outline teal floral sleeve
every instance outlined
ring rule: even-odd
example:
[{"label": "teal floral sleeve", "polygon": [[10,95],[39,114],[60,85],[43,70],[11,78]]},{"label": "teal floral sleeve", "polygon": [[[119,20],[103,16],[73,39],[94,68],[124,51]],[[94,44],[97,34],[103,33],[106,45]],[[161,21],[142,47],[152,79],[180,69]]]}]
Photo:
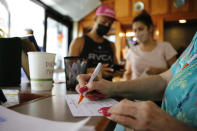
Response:
[{"label": "teal floral sleeve", "polygon": [[187,49],[183,52],[183,53],[173,65],[172,64],[171,70],[173,77],[171,81],[169,83],[164,95],[162,105],[162,109],[168,113],[172,116],[182,121],[192,127],[197,128],[197,59],[194,59],[186,68],[182,69],[185,64],[193,57],[193,55],[197,53],[197,33],[196,33]]}]

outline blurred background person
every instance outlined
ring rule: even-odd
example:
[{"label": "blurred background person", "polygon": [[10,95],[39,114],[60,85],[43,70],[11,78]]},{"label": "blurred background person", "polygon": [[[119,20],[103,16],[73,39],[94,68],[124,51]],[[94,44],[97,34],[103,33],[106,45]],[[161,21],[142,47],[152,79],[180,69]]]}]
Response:
[{"label": "blurred background person", "polygon": [[34,31],[32,29],[28,28],[26,29],[25,30],[25,34],[28,35],[33,35],[34,33]]},{"label": "blurred background person", "polygon": [[149,75],[153,75],[161,73],[165,71],[176,61],[176,57],[177,53],[175,49],[172,47],[170,43],[166,42],[159,42],[153,39],[154,26],[151,17],[144,9],[139,15],[135,17],[132,23],[132,27],[137,39],[138,44],[130,48],[126,56],[126,64],[125,68],[126,70],[124,74],[124,80],[136,79],[137,78],[148,74]]},{"label": "blurred background person", "polygon": [[69,50],[69,56],[79,56],[88,59],[88,63],[87,68],[88,66],[87,72],[92,72],[100,61],[103,65],[101,70],[102,74],[102,75],[105,79],[112,80],[113,77],[116,76],[123,74],[123,71],[116,71],[113,69],[114,65],[118,64],[116,56],[116,51],[114,43],[111,42],[104,38],[104,37],[109,31],[114,21],[116,20],[115,13],[114,9],[112,7],[105,5],[101,5],[96,11],[96,15],[94,24],[92,30],[84,36],[76,38],[71,44]]}]

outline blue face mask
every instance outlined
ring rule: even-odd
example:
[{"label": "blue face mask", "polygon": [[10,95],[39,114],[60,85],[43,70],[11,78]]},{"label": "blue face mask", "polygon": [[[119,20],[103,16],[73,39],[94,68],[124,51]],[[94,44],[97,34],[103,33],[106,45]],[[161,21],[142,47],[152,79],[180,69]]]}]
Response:
[{"label": "blue face mask", "polygon": [[96,33],[100,36],[106,35],[109,31],[110,30],[110,26],[105,26],[101,24],[99,24],[96,30]]}]

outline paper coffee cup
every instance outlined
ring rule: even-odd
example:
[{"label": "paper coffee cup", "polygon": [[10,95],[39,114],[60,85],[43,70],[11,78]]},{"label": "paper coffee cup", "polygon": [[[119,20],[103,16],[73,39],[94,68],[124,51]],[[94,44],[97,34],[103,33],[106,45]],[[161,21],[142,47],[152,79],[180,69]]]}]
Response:
[{"label": "paper coffee cup", "polygon": [[40,91],[47,90],[51,90],[53,86],[52,82],[54,67],[55,57],[56,55],[51,53],[41,52],[28,52],[29,72],[30,71],[31,89],[33,90]]}]

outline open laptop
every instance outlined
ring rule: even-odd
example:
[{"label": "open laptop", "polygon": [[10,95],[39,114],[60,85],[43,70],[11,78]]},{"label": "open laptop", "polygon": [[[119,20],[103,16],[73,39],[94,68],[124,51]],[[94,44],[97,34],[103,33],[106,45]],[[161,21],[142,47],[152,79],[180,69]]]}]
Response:
[{"label": "open laptop", "polygon": [[27,52],[34,51],[41,51],[38,45],[37,44],[37,43],[33,35],[27,35],[29,36],[20,37],[22,41],[22,52],[21,57],[22,55],[21,61],[22,63],[21,64],[24,71],[28,79],[30,80],[30,75],[29,71],[28,58]]}]

